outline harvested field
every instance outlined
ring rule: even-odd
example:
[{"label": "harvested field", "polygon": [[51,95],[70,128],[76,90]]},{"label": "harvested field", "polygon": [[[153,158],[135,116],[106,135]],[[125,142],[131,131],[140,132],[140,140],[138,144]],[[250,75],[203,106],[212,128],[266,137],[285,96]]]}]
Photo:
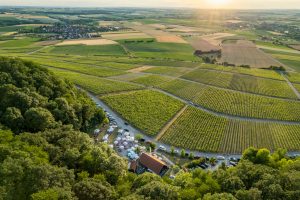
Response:
[{"label": "harvested field", "polygon": [[222,63],[226,62],[230,64],[234,64],[235,66],[248,65],[253,68],[268,68],[271,66],[283,66],[283,64],[276,60],[259,49],[251,42],[247,41],[243,41],[239,40],[236,44],[223,44],[222,49],[222,56],[220,60],[221,64]]},{"label": "harvested field", "polygon": [[207,41],[213,45],[218,46],[222,43],[222,39],[228,37],[234,36],[236,34],[226,33],[213,33],[215,34],[210,34],[202,36],[201,38]]},{"label": "harvested field", "polygon": [[165,29],[168,27],[162,24],[151,24],[148,26],[151,26],[157,29]]},{"label": "harvested field", "polygon": [[140,31],[153,37],[159,42],[166,43],[187,43],[187,41],[186,41],[179,36],[174,35],[170,33],[161,30],[157,30],[153,27],[149,25],[141,25],[139,26],[134,26],[130,27],[136,30],[139,31]]},{"label": "harvested field", "polygon": [[300,44],[296,45],[290,45],[290,47],[299,51],[300,51]]},{"label": "harvested field", "polygon": [[176,25],[170,25],[169,27],[168,25],[168,30],[166,31],[173,32],[192,33],[197,33],[202,32],[200,33],[212,31],[211,29],[206,28],[192,27],[188,26]]},{"label": "harvested field", "polygon": [[217,51],[221,49],[219,46],[216,46],[205,40],[200,38],[193,38],[188,40],[191,45],[195,50],[199,50],[203,52]]},{"label": "harvested field", "polygon": [[102,37],[106,39],[114,40],[118,40],[133,39],[141,39],[152,38],[151,36],[141,32],[129,32],[131,33],[125,32],[121,32],[123,33],[113,33],[103,34]]},{"label": "harvested field", "polygon": [[155,66],[144,66],[136,68],[135,68],[128,71],[129,72],[136,73],[141,72],[152,68]]},{"label": "harvested field", "polygon": [[55,45],[59,43],[61,41],[57,40],[49,40],[51,41],[46,41],[36,42],[35,45],[40,46],[44,46]]},{"label": "harvested field", "polygon": [[111,40],[105,39],[96,39],[92,40],[66,40],[61,43],[56,44],[57,46],[72,45],[89,45],[87,46],[92,45],[106,45],[117,44],[117,42]]}]

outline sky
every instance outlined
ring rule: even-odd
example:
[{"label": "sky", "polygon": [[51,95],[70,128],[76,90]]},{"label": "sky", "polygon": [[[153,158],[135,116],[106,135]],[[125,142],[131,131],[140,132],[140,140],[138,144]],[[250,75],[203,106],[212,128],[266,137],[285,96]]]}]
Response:
[{"label": "sky", "polygon": [[187,7],[203,9],[263,9],[300,9],[300,0],[0,0],[0,6],[48,6],[56,7],[54,6],[65,7]]}]

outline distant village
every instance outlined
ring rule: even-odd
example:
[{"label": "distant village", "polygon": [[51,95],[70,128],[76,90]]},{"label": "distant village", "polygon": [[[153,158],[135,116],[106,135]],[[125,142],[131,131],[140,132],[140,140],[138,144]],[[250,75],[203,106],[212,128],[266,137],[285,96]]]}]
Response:
[{"label": "distant village", "polygon": [[101,36],[100,32],[110,32],[119,31],[124,28],[117,26],[99,26],[85,25],[75,24],[77,25],[69,24],[56,23],[52,25],[48,25],[40,26],[31,30],[22,30],[22,33],[30,33],[38,35],[38,37],[42,38],[46,40],[62,40],[69,39],[96,38]]}]

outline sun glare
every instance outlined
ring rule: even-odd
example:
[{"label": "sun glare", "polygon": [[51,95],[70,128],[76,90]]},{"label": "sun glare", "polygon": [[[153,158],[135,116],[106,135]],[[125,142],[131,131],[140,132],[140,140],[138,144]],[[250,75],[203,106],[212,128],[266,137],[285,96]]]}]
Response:
[{"label": "sun glare", "polygon": [[217,7],[221,7],[226,6],[229,2],[231,0],[207,0],[208,4],[210,4],[212,6]]}]

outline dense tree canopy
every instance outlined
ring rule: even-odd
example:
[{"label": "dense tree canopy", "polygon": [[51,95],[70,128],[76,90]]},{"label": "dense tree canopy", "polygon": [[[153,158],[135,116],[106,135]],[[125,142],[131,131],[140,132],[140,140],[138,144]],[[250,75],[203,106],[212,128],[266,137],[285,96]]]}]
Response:
[{"label": "dense tree canopy", "polygon": [[47,70],[31,62],[25,61],[18,59],[12,59],[0,57],[0,122],[16,133],[26,131],[35,132],[42,131],[48,128],[53,128],[61,124],[71,124],[77,130],[86,130],[96,123],[101,123],[104,118],[104,114],[101,110],[96,108],[92,101],[82,92],[76,89],[73,85],[62,80],[56,77]]}]

